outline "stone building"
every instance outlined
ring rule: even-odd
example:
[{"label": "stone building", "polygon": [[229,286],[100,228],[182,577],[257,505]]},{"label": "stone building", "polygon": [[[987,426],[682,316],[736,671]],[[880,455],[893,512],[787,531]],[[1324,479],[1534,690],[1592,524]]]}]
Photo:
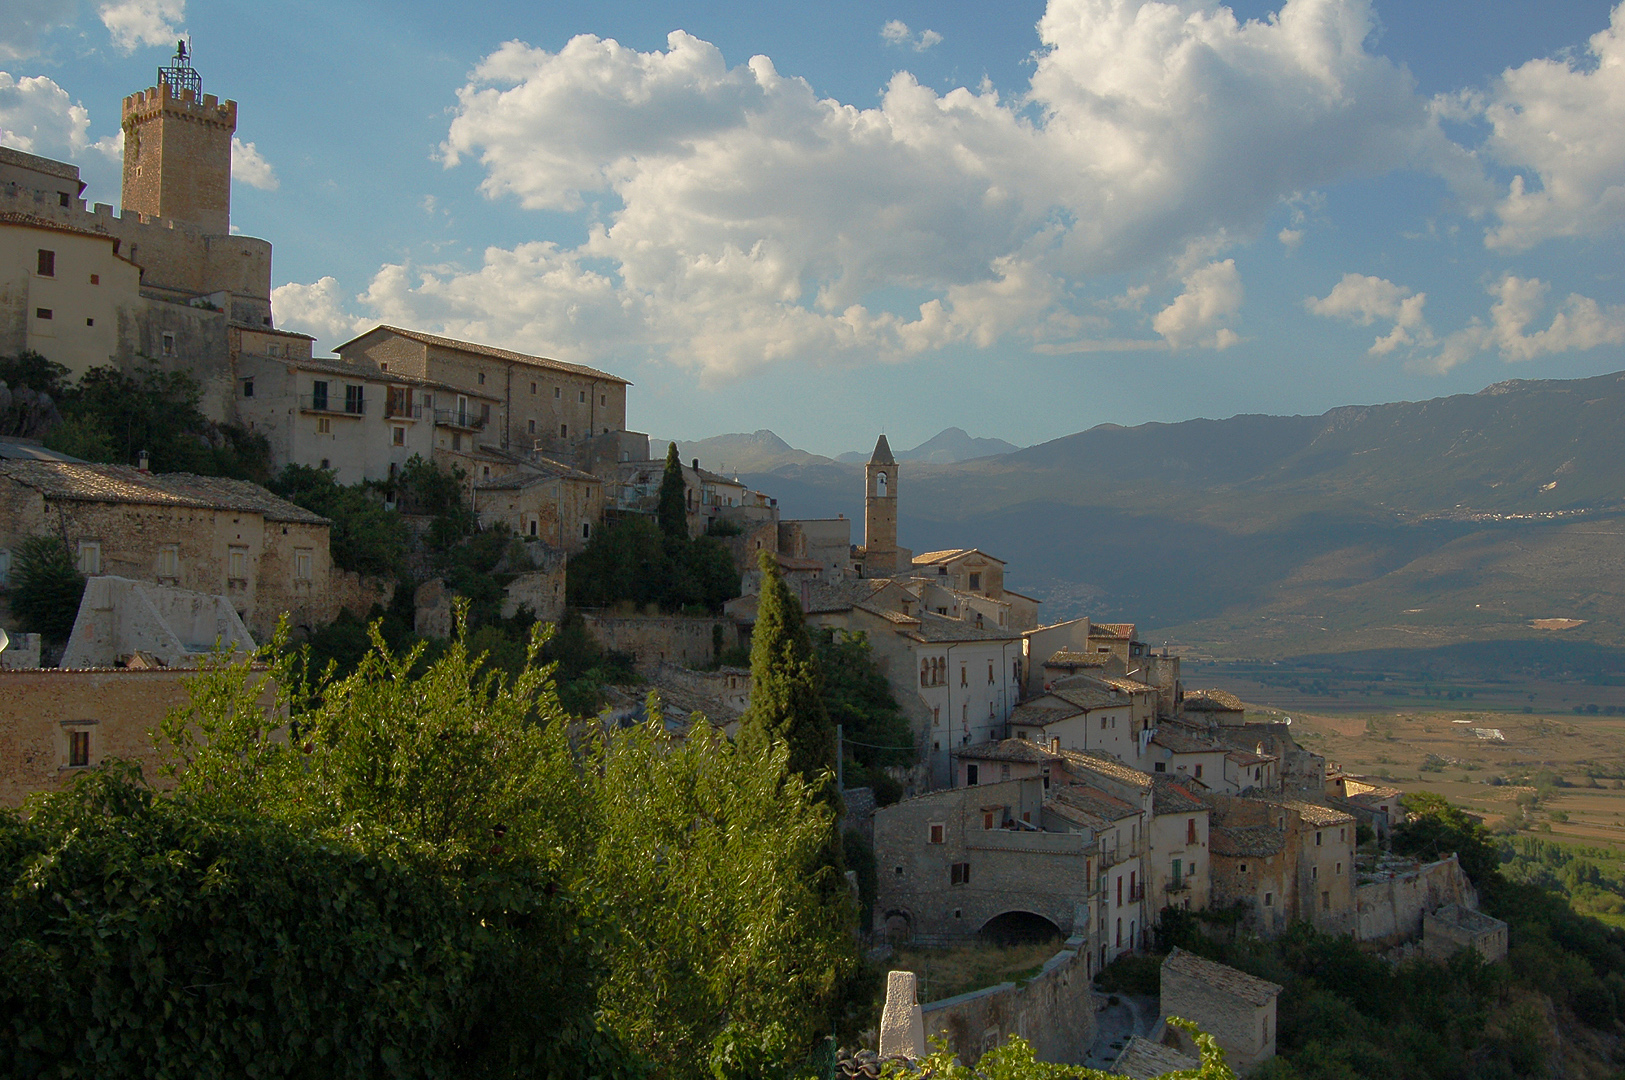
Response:
[{"label": "stone building", "polygon": [[1227,910],[1239,903],[1243,907],[1246,928],[1265,937],[1274,937],[1284,932],[1297,909],[1296,892],[1296,859],[1287,855],[1285,830],[1269,825],[1214,825],[1210,829],[1210,903],[1215,910]]},{"label": "stone building", "polygon": [[[119,239],[84,227],[0,210],[0,355],[15,356],[29,349],[67,367],[75,378],[91,368],[118,362],[126,352],[121,332],[137,315],[141,269],[121,253]],[[15,151],[0,147],[0,162],[20,155]],[[57,164],[38,158],[43,167]]]},{"label": "stone building", "polygon": [[[1161,973],[1161,1009],[1163,1016],[1190,1020],[1219,1043],[1231,1068],[1240,1076],[1275,1055],[1277,1028],[1277,998],[1284,988],[1176,947],[1163,962]],[[1187,1051],[1195,1050],[1181,1032],[1177,1039]]]},{"label": "stone building", "polygon": [[[334,349],[345,363],[364,363],[392,376],[401,375],[448,386],[468,397],[483,437],[504,450],[532,450],[558,460],[574,461],[575,449],[598,437],[625,431],[627,380],[586,366],[382,324]],[[455,400],[446,408],[436,401],[436,420],[459,406]]]},{"label": "stone building", "polygon": [[282,612],[288,612],[296,626],[326,624],[347,604],[365,613],[374,598],[354,575],[334,569],[329,556],[329,521],[247,482],[185,474],[149,474],[129,467],[80,463],[0,460],[0,550],[10,551],[29,536],[61,536],[86,576],[107,574],[225,596],[255,635],[268,638]]},{"label": "stone building", "polygon": [[[1274,933],[1293,920],[1304,920],[1329,933],[1354,933],[1356,926],[1355,818],[1344,812],[1287,796],[1254,793],[1243,797],[1208,795],[1216,824],[1229,831],[1221,845],[1238,853],[1216,857],[1214,895],[1255,903],[1252,918],[1261,932]],[[1279,834],[1280,850],[1273,851],[1273,834]],[[1279,915],[1271,912],[1278,901],[1285,910]]]},{"label": "stone building", "polygon": [[603,481],[597,476],[533,455],[522,470],[473,484],[473,506],[482,526],[504,524],[520,538],[573,554],[585,549],[603,515]]},{"label": "stone building", "polygon": [[[19,806],[29,794],[63,789],[85,771],[115,757],[140,764],[145,778],[162,788],[166,782],[159,769],[162,758],[149,735],[169,712],[190,700],[186,682],[196,670],[169,668],[42,668],[0,669],[0,805]],[[272,704],[274,688],[266,681],[261,701],[267,708]]]},{"label": "stone building", "polygon": [[1089,927],[1097,843],[1091,831],[1049,831],[1044,827],[1045,795],[1042,780],[1024,779],[939,791],[905,800],[874,812],[874,835],[877,869],[876,930],[927,942],[1042,930],[1066,936]]},{"label": "stone building", "polygon": [[1463,949],[1476,950],[1486,963],[1505,959],[1508,952],[1508,923],[1483,913],[1458,904],[1449,904],[1423,916],[1423,954],[1433,960],[1446,960]]},{"label": "stone building", "polygon": [[898,546],[898,464],[890,449],[885,436],[881,433],[869,461],[865,464],[865,517],[864,544],[853,552],[853,564],[860,576],[883,577],[897,573],[906,565],[911,554]]}]

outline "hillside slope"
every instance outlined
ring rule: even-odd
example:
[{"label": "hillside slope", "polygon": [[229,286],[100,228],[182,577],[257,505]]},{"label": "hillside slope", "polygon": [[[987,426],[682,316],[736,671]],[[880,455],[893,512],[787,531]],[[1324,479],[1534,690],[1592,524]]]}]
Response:
[{"label": "hillside slope", "polygon": [[[1625,372],[1581,380],[1507,381],[1477,393],[1425,401],[1339,408],[1317,417],[1248,416],[1132,427],[1102,426],[1010,454],[947,465],[915,464],[900,474],[901,540],[917,550],[976,544],[1010,561],[1011,585],[1042,597],[1049,619],[1081,614],[1136,620],[1154,636],[1231,656],[1267,656],[1555,634],[1600,643],[1625,643]],[[860,468],[823,459],[786,461],[741,477],[778,497],[786,516],[862,516]],[[1562,631],[1533,630],[1531,619],[1583,619],[1583,625]]]}]

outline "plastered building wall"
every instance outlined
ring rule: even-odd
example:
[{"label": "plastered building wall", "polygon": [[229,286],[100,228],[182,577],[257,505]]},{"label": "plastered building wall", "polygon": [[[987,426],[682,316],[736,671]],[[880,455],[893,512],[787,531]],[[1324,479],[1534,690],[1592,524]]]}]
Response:
[{"label": "plastered building wall", "polygon": [[1096,1034],[1095,998],[1090,986],[1089,949],[1080,937],[1068,939],[1066,947],[1045,963],[1039,974],[1023,984],[1007,983],[923,1006],[926,1038],[941,1035],[962,1063],[971,1063],[1015,1034],[1031,1044],[1038,1060],[1062,1064],[1083,1063]]},{"label": "plastered building wall", "polygon": [[[0,355],[16,355],[30,349],[68,368],[75,379],[91,368],[118,362],[131,348],[121,340],[121,330],[142,305],[138,292],[140,269],[116,253],[113,239],[10,220],[0,213]],[[50,274],[42,273],[41,251],[49,253]]]}]

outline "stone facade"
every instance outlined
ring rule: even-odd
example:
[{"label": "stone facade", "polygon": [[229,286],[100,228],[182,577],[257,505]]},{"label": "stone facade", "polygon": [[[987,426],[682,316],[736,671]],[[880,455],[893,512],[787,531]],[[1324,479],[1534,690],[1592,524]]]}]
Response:
[{"label": "stone facade", "polygon": [[1283,988],[1175,947],[1164,962],[1161,971],[1161,1009],[1163,1016],[1189,1020],[1215,1039],[1225,1052],[1227,1063],[1240,1075],[1275,1055],[1277,999]]},{"label": "stone facade", "polygon": [[888,576],[902,569],[898,544],[898,525],[897,516],[899,480],[897,463],[882,433],[865,468],[865,520],[862,573],[870,578]]},{"label": "stone facade", "polygon": [[929,942],[974,938],[999,916],[1018,911],[1043,918],[1062,934],[1088,932],[1096,843],[1092,834],[1043,831],[1044,786],[1041,780],[1027,779],[936,792],[899,802],[875,812],[874,835],[877,865],[876,930]]},{"label": "stone facade", "polygon": [[[1219,869],[1228,881],[1215,893],[1258,903],[1251,916],[1257,925],[1271,930],[1299,918],[1328,933],[1354,933],[1357,927],[1355,896],[1355,820],[1351,815],[1321,805],[1284,796],[1254,795],[1243,797],[1209,795],[1217,823],[1229,830],[1271,830],[1280,834],[1281,860],[1277,863],[1253,854],[1225,856]],[[1266,911],[1262,897],[1279,886],[1284,912],[1277,916]],[[1244,880],[1239,865],[1249,861],[1251,877]],[[1262,831],[1248,832],[1264,847]]]},{"label": "stone facade", "polygon": [[233,101],[220,102],[215,95],[196,96],[193,89],[173,86],[161,78],[157,86],[123,99],[122,116],[124,136],[122,203],[125,210],[156,218],[167,218],[195,224],[218,235],[229,232],[232,139],[237,123],[237,104]]},{"label": "stone facade", "polygon": [[1021,984],[1007,983],[928,1004],[922,1009],[925,1035],[943,1037],[961,1062],[970,1064],[1014,1034],[1031,1044],[1038,1060],[1062,1064],[1083,1063],[1096,1034],[1096,1001],[1092,991],[1089,955],[1085,940],[1075,935],[1042,967],[1039,974]]},{"label": "stone facade", "polygon": [[[149,735],[170,711],[189,702],[186,680],[196,672],[158,668],[147,670],[105,669],[0,669],[0,805],[18,806],[29,794],[62,789],[84,771],[114,757],[139,763],[148,781],[165,786],[158,768],[161,759]],[[274,694],[268,683],[261,701],[269,707]]]},{"label": "stone facade", "polygon": [[482,527],[501,524],[526,541],[573,554],[584,550],[603,515],[604,484],[600,478],[555,462],[541,463],[534,459],[529,467],[500,478],[480,481],[473,485],[473,507]]},{"label": "stone facade", "polygon": [[1453,854],[1444,859],[1424,864],[1406,859],[1383,857],[1375,866],[1361,871],[1356,889],[1356,918],[1355,935],[1359,941],[1390,945],[1422,938],[1426,914],[1450,905],[1473,911],[1479,904],[1476,890]]},{"label": "stone facade", "polygon": [[638,668],[652,667],[663,661],[690,668],[706,667],[716,662],[718,651],[715,643],[720,630],[722,652],[739,644],[738,632],[733,622],[725,618],[649,615],[618,615],[605,612],[584,612],[583,619],[586,630],[606,649],[632,654]]},{"label": "stone facade", "polygon": [[1477,951],[1486,963],[1505,959],[1508,952],[1508,923],[1475,910],[1456,904],[1449,904],[1424,916],[1422,938],[1424,955],[1433,960],[1446,960],[1461,950],[1470,949]]}]

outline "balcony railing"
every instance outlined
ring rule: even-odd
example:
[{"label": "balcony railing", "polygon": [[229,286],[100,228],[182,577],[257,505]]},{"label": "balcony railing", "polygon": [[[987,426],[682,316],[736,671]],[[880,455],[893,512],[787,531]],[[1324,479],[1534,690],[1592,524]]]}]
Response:
[{"label": "balcony railing", "polygon": [[299,397],[299,407],[302,411],[341,415],[360,416],[365,414],[367,402],[364,398],[351,400],[330,396],[307,395]]},{"label": "balcony railing", "polygon": [[469,411],[449,409],[435,409],[434,418],[436,424],[480,430],[486,426],[487,420],[478,413]]},{"label": "balcony railing", "polygon": [[386,418],[395,419],[404,419],[421,420],[423,416],[423,406],[419,405],[406,406],[393,402],[386,402],[384,414]]},{"label": "balcony railing", "polygon": [[1191,880],[1188,876],[1183,878],[1176,878],[1170,881],[1166,888],[1166,892],[1171,894],[1176,893],[1188,892],[1191,888]]}]

